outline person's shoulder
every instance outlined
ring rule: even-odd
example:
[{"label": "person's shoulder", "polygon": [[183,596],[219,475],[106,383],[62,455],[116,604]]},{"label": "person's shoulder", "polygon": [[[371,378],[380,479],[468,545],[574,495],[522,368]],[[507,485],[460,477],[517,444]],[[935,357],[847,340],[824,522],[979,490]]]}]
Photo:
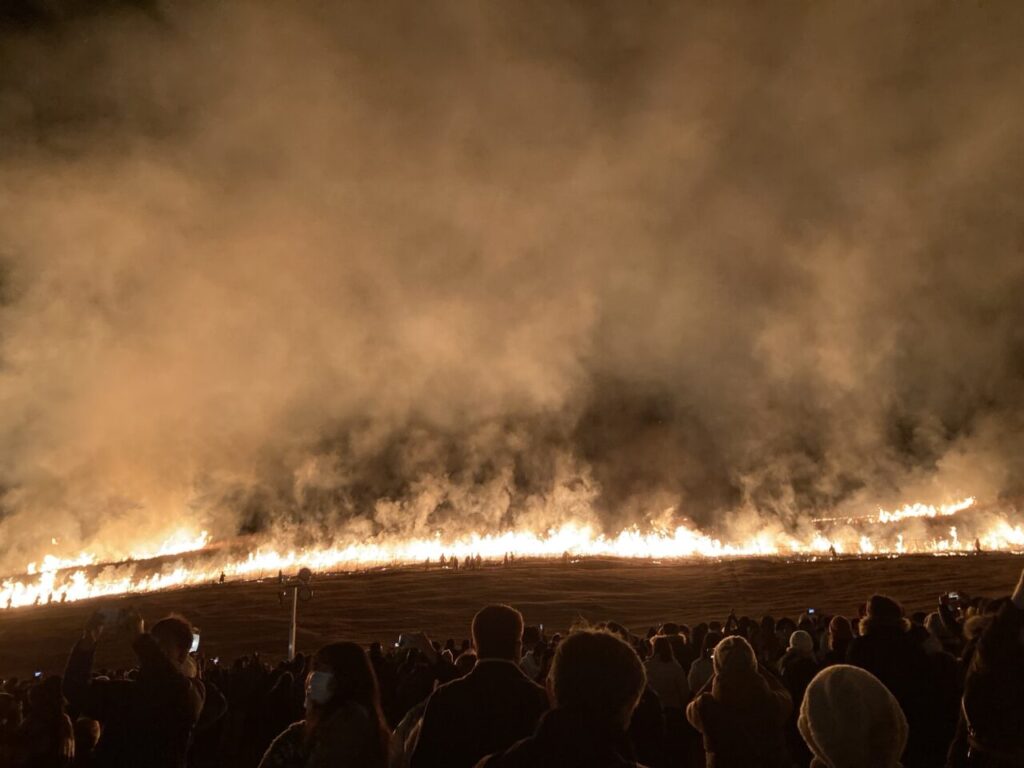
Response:
[{"label": "person's shoulder", "polygon": [[304,721],[299,721],[289,726],[270,743],[260,763],[258,768],[284,768],[296,764],[301,760],[301,756],[303,739]]},{"label": "person's shoulder", "polygon": [[447,702],[456,701],[466,696],[471,689],[472,684],[468,679],[468,675],[444,683],[437,686],[427,698],[426,707],[435,709],[439,706],[444,706]]},{"label": "person's shoulder", "polygon": [[513,744],[505,750],[485,757],[474,768],[536,768],[543,765],[543,754],[536,741],[533,737],[527,737]]}]

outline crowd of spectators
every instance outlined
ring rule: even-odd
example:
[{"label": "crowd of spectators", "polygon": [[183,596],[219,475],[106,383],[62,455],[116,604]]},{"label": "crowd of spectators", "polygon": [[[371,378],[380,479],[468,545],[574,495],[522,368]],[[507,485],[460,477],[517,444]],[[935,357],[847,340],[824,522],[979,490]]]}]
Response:
[{"label": "crowd of spectators", "polygon": [[328,766],[362,768],[675,768],[706,765],[710,768],[942,768],[1006,768],[1024,766],[1024,573],[1011,596],[992,599],[953,594],[941,596],[934,611],[906,616],[899,602],[874,594],[854,617],[808,611],[797,618],[731,616],[691,626],[669,622],[636,634],[613,621],[548,636],[508,605],[486,606],[471,620],[471,639],[440,643],[419,632],[386,644],[330,643],[311,655],[271,665],[256,654],[225,663],[192,653],[192,628],[182,616],[169,616],[147,629],[134,613],[118,623],[131,642],[138,664],[131,670],[94,670],[93,655],[111,620],[97,612],[72,649],[63,676],[4,680],[0,694],[0,766],[13,768],[91,766],[319,768]]}]

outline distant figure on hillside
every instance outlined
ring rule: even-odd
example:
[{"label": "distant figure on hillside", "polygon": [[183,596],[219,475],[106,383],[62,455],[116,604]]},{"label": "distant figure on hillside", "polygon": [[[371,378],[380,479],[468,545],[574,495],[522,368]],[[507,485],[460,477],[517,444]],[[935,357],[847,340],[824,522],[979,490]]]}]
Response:
[{"label": "distant figure on hillside", "polygon": [[835,559],[838,555],[837,551],[834,545],[830,544],[829,550],[829,554],[832,559]]},{"label": "distant figure on hillside", "polygon": [[224,571],[222,571],[219,576],[219,582],[220,584],[224,584],[226,580],[226,575]]},{"label": "distant figure on hillside", "polygon": [[528,679],[516,664],[520,659],[524,623],[521,613],[506,605],[491,605],[476,613],[471,626],[473,646],[478,658],[474,667],[466,676],[452,681],[436,689],[427,702],[418,743],[412,756],[410,768],[472,768],[486,755],[505,749],[531,733],[548,704],[545,690]]},{"label": "distant figure on hillside", "polygon": [[459,561],[457,556],[453,555],[450,560],[451,568],[457,571],[459,567]]},{"label": "distant figure on hillside", "polygon": [[577,630],[560,643],[555,655],[549,679],[554,708],[544,715],[535,733],[506,750],[481,761],[477,768],[593,768],[611,766],[618,768],[637,768],[627,728],[645,687],[645,670],[633,649],[618,637],[608,632],[591,630]]},{"label": "distant figure on hillside", "polygon": [[983,551],[981,543],[980,538],[976,537],[974,543],[974,549],[976,554],[981,554]]}]

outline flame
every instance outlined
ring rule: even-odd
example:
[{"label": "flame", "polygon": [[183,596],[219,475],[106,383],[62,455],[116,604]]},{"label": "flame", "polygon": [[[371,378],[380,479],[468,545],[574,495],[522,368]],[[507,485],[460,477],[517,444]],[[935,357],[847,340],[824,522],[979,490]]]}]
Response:
[{"label": "flame", "polygon": [[969,497],[958,502],[937,507],[918,503],[906,505],[894,512],[889,512],[879,509],[876,519],[878,523],[887,524],[910,518],[933,518],[939,516],[952,516],[973,506],[977,500],[973,497]]},{"label": "flame", "polygon": [[[319,547],[281,549],[265,545],[237,558],[227,555],[203,557],[200,553],[212,543],[208,532],[182,529],[150,547],[139,548],[125,563],[102,565],[89,552],[61,558],[50,554],[27,566],[25,576],[0,580],[0,608],[155,591],[217,581],[221,574],[233,580],[255,579],[306,566],[322,573],[386,565],[437,563],[442,556],[463,559],[477,555],[489,561],[501,560],[507,552],[519,557],[600,556],[664,559],[769,556],[820,556],[828,554],[863,556],[921,553],[941,554],[969,552],[977,546],[972,539],[963,540],[955,526],[940,538],[928,538],[919,527],[915,539],[908,530],[892,531],[893,525],[902,521],[949,517],[973,507],[976,499],[970,498],[937,507],[911,503],[897,510],[859,518],[832,518],[817,522],[847,523],[801,535],[790,534],[777,527],[764,527],[737,541],[723,541],[688,525],[641,530],[635,527],[608,536],[589,523],[570,522],[542,531],[506,531],[502,533],[402,538],[384,537]],[[1002,518],[986,518],[988,527],[977,535],[977,543],[987,551],[1024,549],[1024,527]],[[178,556],[178,560],[155,567],[140,561]],[[870,534],[853,523],[873,524],[880,527]]]}]

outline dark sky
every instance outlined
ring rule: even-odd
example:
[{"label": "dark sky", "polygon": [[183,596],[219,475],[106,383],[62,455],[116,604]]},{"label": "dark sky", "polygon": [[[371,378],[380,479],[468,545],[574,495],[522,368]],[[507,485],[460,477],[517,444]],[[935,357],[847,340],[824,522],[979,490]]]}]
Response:
[{"label": "dark sky", "polygon": [[204,525],[220,536],[281,526],[344,536],[531,525],[595,515],[611,528],[660,516],[667,507],[712,529],[738,510],[795,521],[825,511],[962,497],[1017,498],[1021,491],[1024,352],[1024,4],[1003,3],[317,2],[38,2],[2,4],[0,31],[0,567],[35,555],[53,536],[116,556],[178,524]]}]

